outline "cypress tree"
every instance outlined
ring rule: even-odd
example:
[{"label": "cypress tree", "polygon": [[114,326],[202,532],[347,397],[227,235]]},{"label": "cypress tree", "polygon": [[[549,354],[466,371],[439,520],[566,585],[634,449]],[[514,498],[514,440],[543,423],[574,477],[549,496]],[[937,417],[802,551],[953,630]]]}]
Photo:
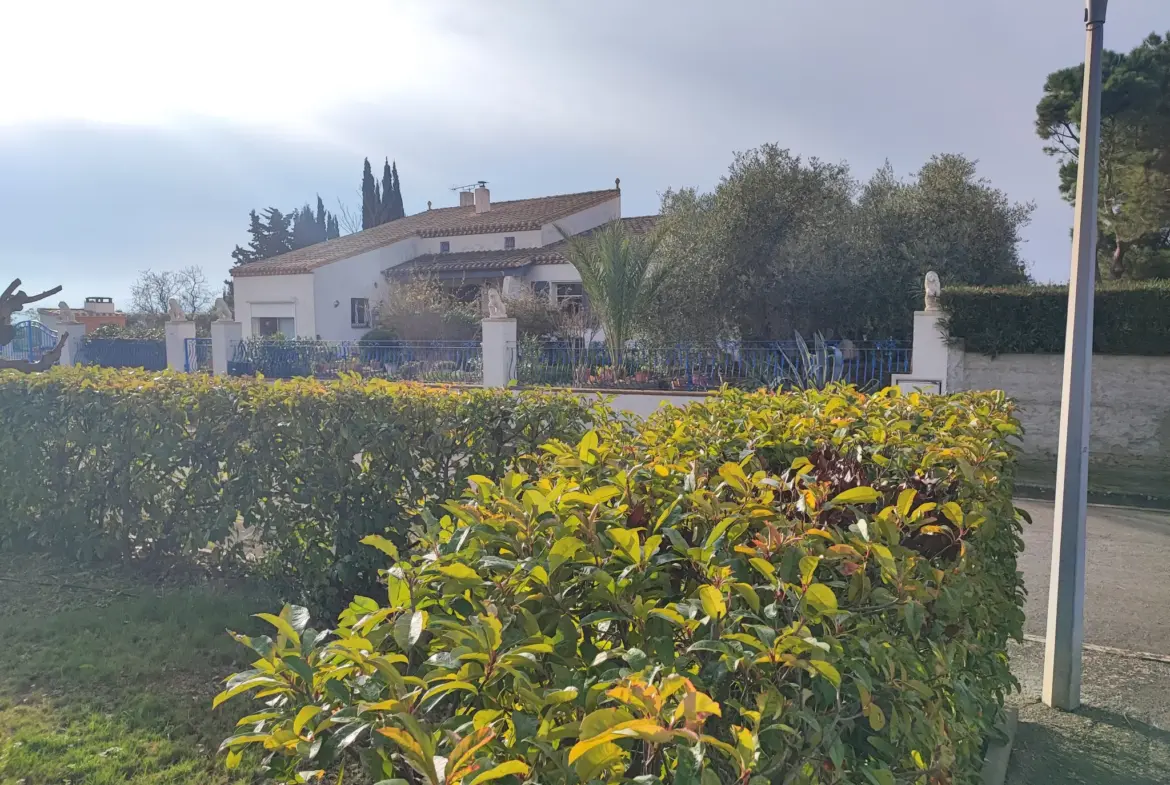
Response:
[{"label": "cypress tree", "polygon": [[405,216],[404,207],[399,178],[396,166],[396,162],[392,162],[391,173],[393,187],[392,214],[393,218],[401,218]]},{"label": "cypress tree", "polygon": [[384,167],[381,185],[381,202],[380,223],[384,223],[395,219],[400,216],[395,214],[393,206],[394,200],[394,183],[393,174],[388,157],[384,163]]},{"label": "cypress tree", "polygon": [[309,205],[305,204],[302,208],[293,214],[291,241],[291,246],[293,250],[314,244],[323,240],[323,232],[319,232],[315,217]]},{"label": "cypress tree", "polygon": [[320,229],[323,239],[327,232],[328,225],[327,220],[328,214],[324,207],[323,201],[318,193],[317,199],[316,222]]},{"label": "cypress tree", "polygon": [[378,220],[380,209],[380,196],[378,190],[378,185],[373,176],[369,160],[365,158],[364,163],[361,192],[362,192],[362,229],[369,229],[379,224]]}]

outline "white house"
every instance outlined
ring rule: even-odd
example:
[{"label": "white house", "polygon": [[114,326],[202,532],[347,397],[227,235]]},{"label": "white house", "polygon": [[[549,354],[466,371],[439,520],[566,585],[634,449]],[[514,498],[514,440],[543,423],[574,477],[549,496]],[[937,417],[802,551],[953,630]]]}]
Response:
[{"label": "white house", "polygon": [[[579,272],[560,254],[565,243],[557,227],[574,236],[621,217],[621,188],[493,203],[488,189],[482,185],[474,190],[461,192],[458,207],[431,209],[362,231],[233,269],[235,312],[245,338],[273,334],[333,340],[356,340],[372,326],[372,309],[395,283],[406,275],[429,275],[453,285],[494,285],[506,293],[525,283],[547,293],[554,302],[582,298]],[[651,228],[654,216],[625,219],[636,233]]]}]

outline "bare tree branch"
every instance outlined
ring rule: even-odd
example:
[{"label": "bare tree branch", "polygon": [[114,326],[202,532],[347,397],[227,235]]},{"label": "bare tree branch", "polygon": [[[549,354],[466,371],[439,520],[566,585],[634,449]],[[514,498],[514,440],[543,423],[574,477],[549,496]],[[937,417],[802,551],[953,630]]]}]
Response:
[{"label": "bare tree branch", "polygon": [[7,321],[12,314],[22,310],[25,305],[43,300],[61,291],[63,287],[59,286],[35,295],[28,295],[22,290],[17,290],[22,281],[18,278],[13,280],[0,296],[0,320]]},{"label": "bare tree branch", "polygon": [[351,234],[359,232],[363,230],[362,222],[360,213],[356,214],[345,204],[338,197],[338,214],[340,227],[344,230],[346,234]]},{"label": "bare tree branch", "polygon": [[0,296],[0,346],[6,345],[14,339],[16,332],[11,323],[12,314],[21,311],[25,305],[45,299],[61,291],[61,286],[30,296],[22,290],[16,290],[22,284],[19,278],[12,281]]},{"label": "bare tree branch", "polygon": [[212,292],[205,273],[199,266],[190,266],[175,272],[172,279],[175,289],[175,295],[178,299],[184,311],[192,319],[198,314],[208,310],[212,302]]}]

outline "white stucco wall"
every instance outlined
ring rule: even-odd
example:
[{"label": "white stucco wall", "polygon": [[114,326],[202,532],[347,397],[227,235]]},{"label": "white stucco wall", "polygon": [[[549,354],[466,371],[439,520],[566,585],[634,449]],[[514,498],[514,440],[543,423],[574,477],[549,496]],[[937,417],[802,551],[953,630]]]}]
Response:
[{"label": "white stucco wall", "polygon": [[[372,308],[385,298],[388,284],[383,277],[383,271],[421,255],[440,252],[440,242],[447,241],[451,253],[484,250],[504,250],[505,237],[515,237],[516,248],[542,247],[562,240],[560,235],[550,223],[539,230],[425,238],[414,237],[321,267],[309,274],[278,276],[249,276],[235,279],[236,318],[243,324],[244,338],[251,337],[253,316],[296,318],[296,336],[338,341],[357,340],[368,328],[351,326],[350,299],[367,298]],[[556,222],[568,231],[578,233],[620,217],[620,196]],[[537,265],[527,272],[524,281],[579,282],[580,276],[572,265]]]},{"label": "white stucco wall", "polygon": [[533,265],[526,271],[524,280],[529,283],[538,281],[561,282],[581,282],[581,277],[576,268],[570,264],[556,264],[554,265]]},{"label": "white stucco wall", "polygon": [[350,298],[367,298],[372,308],[384,299],[389,285],[383,278],[383,271],[418,256],[418,238],[407,238],[396,243],[318,268],[313,274],[315,285],[316,334],[324,340],[337,341],[358,340],[368,328],[351,326]]},{"label": "white stucco wall", "polygon": [[621,217],[621,208],[620,195],[612,199],[561,219],[543,226],[541,232],[542,241],[540,245],[549,245],[563,239],[556,226],[558,226],[570,235],[576,234],[598,226]]},{"label": "white stucco wall", "polygon": [[243,338],[251,338],[252,317],[294,317],[297,337],[314,337],[316,332],[313,275],[309,274],[276,276],[244,276],[234,278],[235,317],[243,326]]},{"label": "white stucco wall", "polygon": [[648,416],[664,406],[684,407],[692,403],[703,401],[707,396],[700,394],[691,395],[664,393],[620,393],[612,396],[611,407],[615,411],[632,413],[644,417]]},{"label": "white stucco wall", "polygon": [[516,238],[515,248],[541,247],[542,243],[542,231],[505,232],[469,235],[458,235],[443,237],[417,239],[417,254],[440,253],[440,242],[450,242],[449,252],[454,253],[487,250],[505,250],[505,238],[511,236]]},{"label": "white stucco wall", "polygon": [[60,332],[60,322],[57,314],[53,313],[38,313],[38,321],[46,328],[55,332]]}]

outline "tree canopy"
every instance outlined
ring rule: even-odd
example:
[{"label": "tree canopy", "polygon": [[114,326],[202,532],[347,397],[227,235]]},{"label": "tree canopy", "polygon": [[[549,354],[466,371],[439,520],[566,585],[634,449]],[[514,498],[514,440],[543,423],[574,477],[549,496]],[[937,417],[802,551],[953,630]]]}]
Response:
[{"label": "tree canopy", "polygon": [[900,180],[888,165],[863,184],[854,179],[848,165],[802,158],[771,144],[736,155],[727,174],[709,194],[690,189],[668,191],[663,197],[659,262],[669,274],[645,317],[643,330],[664,340],[709,341],[720,336],[762,341],[791,337],[794,331],[870,339],[909,336],[912,311],[921,304],[923,277],[928,270],[937,271],[945,284],[995,285],[1025,282],[1028,276],[1018,250],[1020,232],[1030,219],[1032,205],[1015,203],[977,175],[975,163],[959,155],[936,155],[909,181]]},{"label": "tree canopy", "polygon": [[198,266],[190,266],[177,271],[155,271],[148,269],[141,272],[131,287],[131,308],[137,313],[152,316],[161,316],[167,313],[170,299],[174,298],[178,300],[183,311],[191,318],[208,310],[212,303],[212,292],[205,274]]},{"label": "tree canopy", "polygon": [[249,241],[247,247],[237,246],[232,254],[235,264],[245,264],[269,258],[341,236],[337,218],[325,209],[322,199],[318,196],[315,212],[307,203],[299,209],[287,214],[274,207],[266,208],[260,215],[254,210],[250,212]]},{"label": "tree canopy", "polygon": [[[1170,277],[1170,36],[1151,35],[1129,53],[1104,52],[1102,64],[1102,108],[1099,204],[1100,263],[1112,278]],[[1046,142],[1045,151],[1061,160],[1059,188],[1067,200],[1074,201],[1079,154],[1081,102],[1084,68],[1083,64],[1055,71],[1047,79],[1042,98],[1037,107],[1037,133]]]}]

